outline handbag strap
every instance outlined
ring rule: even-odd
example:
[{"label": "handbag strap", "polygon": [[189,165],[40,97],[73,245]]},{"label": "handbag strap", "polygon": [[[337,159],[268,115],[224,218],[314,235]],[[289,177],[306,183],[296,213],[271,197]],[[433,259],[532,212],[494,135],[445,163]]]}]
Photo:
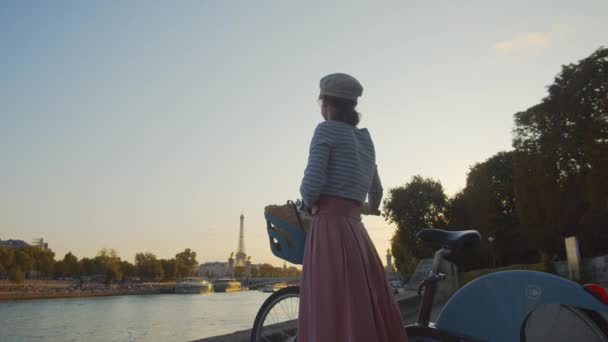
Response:
[{"label": "handbag strap", "polygon": [[305,231],[300,215],[300,213],[298,210],[296,205],[293,201],[289,200],[288,199],[287,204],[289,205],[294,209],[300,228],[300,229]]}]

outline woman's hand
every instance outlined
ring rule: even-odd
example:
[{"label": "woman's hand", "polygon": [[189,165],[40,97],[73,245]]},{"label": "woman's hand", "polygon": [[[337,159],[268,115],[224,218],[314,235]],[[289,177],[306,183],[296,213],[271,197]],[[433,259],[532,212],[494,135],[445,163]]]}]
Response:
[{"label": "woman's hand", "polygon": [[380,216],[381,213],[380,210],[376,209],[372,209],[369,204],[367,202],[363,204],[361,211],[363,215],[367,215]]},{"label": "woman's hand", "polygon": [[304,231],[308,233],[309,230],[311,226],[312,218],[311,208],[307,207],[304,201],[298,199],[297,201],[296,199],[295,205],[296,209],[299,214],[301,220],[301,224]]}]

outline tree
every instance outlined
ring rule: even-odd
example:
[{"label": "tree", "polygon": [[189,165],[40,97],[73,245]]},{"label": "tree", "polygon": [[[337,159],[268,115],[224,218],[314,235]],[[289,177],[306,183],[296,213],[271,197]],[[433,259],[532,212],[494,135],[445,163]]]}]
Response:
[{"label": "tree", "polygon": [[5,248],[0,246],[0,276],[4,273],[8,273],[11,266],[13,264],[15,255],[14,254],[14,250],[9,248]]},{"label": "tree", "polygon": [[17,268],[12,268],[9,274],[9,280],[15,283],[21,283],[23,282],[25,278],[25,274],[24,273],[21,269]]},{"label": "tree", "polygon": [[245,275],[245,267],[243,266],[235,266],[234,272],[235,274],[235,278],[243,278]]},{"label": "tree", "polygon": [[406,245],[403,241],[406,239],[402,237],[403,232],[401,229],[397,229],[394,233],[390,240],[391,244],[391,253],[393,256],[396,269],[402,273],[405,277],[415,271],[419,258],[412,254],[411,250],[407,249]]},{"label": "tree", "polygon": [[284,272],[282,267],[273,267],[273,272],[272,270],[273,277],[282,277],[284,276]]},{"label": "tree", "polygon": [[108,249],[104,248],[100,250],[95,258],[97,262],[101,265],[101,271],[105,278],[106,283],[108,284],[122,279],[122,273],[120,269],[120,265],[121,261],[117,253],[114,249]]},{"label": "tree", "polygon": [[160,260],[164,275],[164,280],[168,281],[172,281],[176,279],[177,275],[177,261],[174,257],[173,259],[162,259]]},{"label": "tree", "polygon": [[516,150],[514,180],[517,211],[528,240],[537,248],[550,255],[563,252],[563,237],[577,234],[581,239],[582,254],[590,255],[608,251],[608,239],[606,218],[608,214],[608,182],[605,176],[608,172],[608,49],[600,48],[588,57],[574,64],[565,65],[548,89],[549,94],[541,103],[515,115],[515,126],[513,144]]},{"label": "tree", "polygon": [[290,268],[289,266],[286,272],[285,276],[290,277],[297,277],[301,275],[301,271],[296,267],[295,266],[291,266]]},{"label": "tree", "polygon": [[120,262],[120,266],[119,269],[123,276],[123,280],[128,277],[135,277],[137,274],[137,270],[134,264],[132,264],[129,262],[125,260]]},{"label": "tree", "polygon": [[13,260],[13,263],[10,268],[13,269],[17,269],[21,271],[25,274],[32,270],[34,264],[34,260],[29,252],[28,247],[21,247],[15,251],[15,256]]},{"label": "tree", "polygon": [[417,175],[413,177],[411,181],[403,186],[391,189],[388,196],[384,201],[383,217],[398,226],[392,240],[391,246],[397,269],[405,275],[414,271],[418,259],[431,256],[431,250],[423,245],[417,240],[417,233],[426,228],[446,228],[446,222],[445,216],[447,205],[447,197],[440,182]]},{"label": "tree", "polygon": [[60,278],[65,277],[67,273],[66,268],[64,264],[63,260],[60,260],[56,262],[53,268],[53,276],[56,278]]},{"label": "tree", "polygon": [[80,268],[83,274],[88,276],[99,275],[104,273],[102,260],[99,258],[93,258],[93,259],[84,257],[80,260],[79,265],[80,263]]},{"label": "tree", "polygon": [[137,270],[137,274],[143,279],[151,281],[159,281],[163,279],[164,275],[163,268],[160,261],[156,257],[154,254],[147,252],[149,253],[137,253],[135,259],[135,266]]},{"label": "tree", "polygon": [[[449,225],[451,229],[474,229],[479,231],[484,238],[482,242],[483,253],[473,252],[467,263],[476,267],[487,267],[491,265],[492,253],[491,249],[495,248],[498,264],[528,263],[536,260],[530,260],[530,256],[535,257],[534,249],[528,246],[521,232],[515,204],[515,195],[513,181],[513,162],[514,152],[500,152],[483,162],[475,164],[470,170],[467,176],[466,187],[451,199],[448,212]],[[493,245],[487,243],[487,237],[494,237]]]},{"label": "tree", "polygon": [[102,249],[98,251],[97,256],[103,259],[112,259],[117,260],[115,259],[120,259],[116,250],[112,248],[102,248]]},{"label": "tree", "polygon": [[27,273],[32,270],[35,261],[32,255],[32,251],[31,247],[22,247],[15,249],[0,249],[0,261],[5,272],[7,272],[10,280],[19,283],[23,281]]},{"label": "tree", "polygon": [[76,256],[75,256],[69,251],[62,260],[57,261],[54,265],[53,269],[53,273],[55,277],[77,277],[81,275],[81,266]]},{"label": "tree", "polygon": [[192,276],[194,272],[194,268],[197,264],[196,257],[196,252],[190,250],[190,248],[186,248],[183,252],[176,254],[175,258],[177,262],[177,277],[185,277]]},{"label": "tree", "polygon": [[106,266],[105,279],[106,284],[110,284],[110,283],[121,280],[123,276],[121,271],[120,268],[120,263],[111,263]]},{"label": "tree", "polygon": [[71,253],[71,251],[64,256],[64,257],[62,261],[65,266],[66,272],[66,276],[72,277],[76,277],[80,276],[81,272],[79,263],[78,262],[78,258]]},{"label": "tree", "polygon": [[54,257],[54,252],[48,250],[44,250],[38,247],[29,247],[32,249],[30,252],[34,260],[33,268],[40,273],[40,276],[47,277],[52,275],[53,267],[55,262]]},{"label": "tree", "polygon": [[264,278],[276,277],[275,271],[275,267],[270,264],[267,263],[261,264],[258,269],[258,276]]},{"label": "tree", "polygon": [[260,277],[259,268],[254,266],[254,267],[251,268],[251,277],[254,278]]}]

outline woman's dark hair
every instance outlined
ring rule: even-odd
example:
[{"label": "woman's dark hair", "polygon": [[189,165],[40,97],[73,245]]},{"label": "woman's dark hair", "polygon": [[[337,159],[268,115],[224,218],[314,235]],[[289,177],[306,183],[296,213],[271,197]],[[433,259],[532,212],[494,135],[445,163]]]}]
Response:
[{"label": "woman's dark hair", "polygon": [[353,126],[357,126],[360,120],[360,114],[356,111],[357,101],[343,98],[334,97],[334,96],[323,95],[319,98],[322,100],[328,105],[335,109],[335,115],[331,118],[334,120],[344,122],[349,124]]}]

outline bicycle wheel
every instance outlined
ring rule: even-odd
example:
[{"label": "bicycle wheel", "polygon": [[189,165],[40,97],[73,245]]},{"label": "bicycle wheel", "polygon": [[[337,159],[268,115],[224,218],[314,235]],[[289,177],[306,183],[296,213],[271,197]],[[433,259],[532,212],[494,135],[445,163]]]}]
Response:
[{"label": "bicycle wheel", "polygon": [[542,306],[534,310],[527,318],[522,328],[522,341],[528,342],[543,341],[575,341],[598,342],[608,342],[608,324],[604,318],[596,312],[579,309],[568,305],[554,304]]},{"label": "bicycle wheel", "polygon": [[251,342],[295,342],[297,337],[297,319],[299,311],[299,301],[300,291],[299,287],[286,287],[272,294],[263,304],[256,316],[251,334]]}]

